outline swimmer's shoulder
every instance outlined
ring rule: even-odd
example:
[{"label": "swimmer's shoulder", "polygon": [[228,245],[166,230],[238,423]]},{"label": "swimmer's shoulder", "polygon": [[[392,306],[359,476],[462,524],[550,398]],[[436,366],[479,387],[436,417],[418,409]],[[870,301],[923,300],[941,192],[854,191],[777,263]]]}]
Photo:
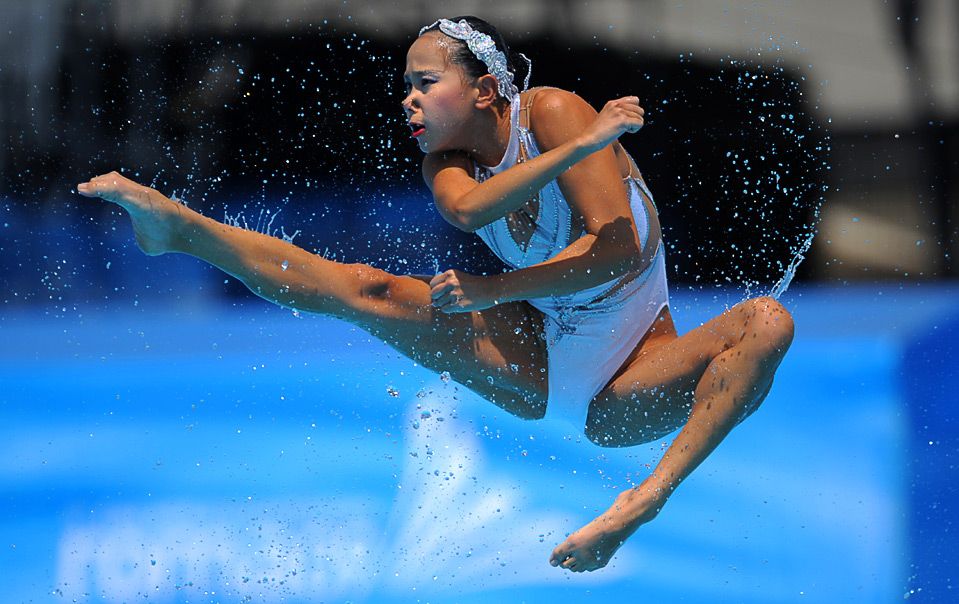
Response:
[{"label": "swimmer's shoulder", "polygon": [[424,157],[422,168],[423,177],[432,194],[435,206],[443,218],[454,227],[468,232],[472,232],[461,213],[457,211],[457,201],[477,185],[474,175],[473,160],[464,152],[456,151],[429,153]]},{"label": "swimmer's shoulder", "polygon": [[448,169],[452,169],[456,172],[457,176],[461,176],[460,170],[472,179],[475,172],[474,162],[466,152],[460,151],[444,151],[446,152],[428,153],[424,156],[422,167],[422,173],[425,183],[431,191],[434,191],[434,183],[437,176],[440,172]]},{"label": "swimmer's shoulder", "polygon": [[522,107],[527,108],[529,127],[542,153],[553,148],[580,134],[583,128],[595,120],[597,113],[594,108],[576,93],[559,88],[543,86],[531,89],[520,94]]}]

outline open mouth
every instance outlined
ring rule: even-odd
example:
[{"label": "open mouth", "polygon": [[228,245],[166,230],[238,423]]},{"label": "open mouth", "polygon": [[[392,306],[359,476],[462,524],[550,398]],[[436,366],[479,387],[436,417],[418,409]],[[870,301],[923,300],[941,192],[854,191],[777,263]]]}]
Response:
[{"label": "open mouth", "polygon": [[410,125],[412,132],[412,136],[417,137],[421,135],[425,132],[425,126],[421,124],[416,124],[414,123]]}]

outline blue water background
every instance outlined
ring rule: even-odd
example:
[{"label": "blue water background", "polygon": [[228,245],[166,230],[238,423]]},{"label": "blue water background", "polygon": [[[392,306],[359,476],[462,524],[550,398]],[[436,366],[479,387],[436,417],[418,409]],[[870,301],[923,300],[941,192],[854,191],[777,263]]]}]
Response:
[{"label": "blue water background", "polygon": [[[641,528],[602,572],[572,575],[546,564],[552,548],[607,507],[618,492],[646,476],[674,435],[631,449],[602,449],[543,424],[515,419],[456,383],[444,381],[348,324],[313,315],[300,318],[257,299],[214,305],[186,295],[177,301],[145,295],[125,304],[8,312],[0,317],[0,568],[9,602],[535,602],[640,599],[651,602],[839,602],[948,601],[954,574],[955,486],[929,483],[928,476],[954,476],[957,426],[950,406],[956,381],[959,287],[933,284],[829,287],[796,284],[781,298],[796,319],[796,337],[763,407],[733,432],[680,488],[654,522]],[[670,293],[676,326],[682,334],[738,301],[738,290],[675,290]]]}]

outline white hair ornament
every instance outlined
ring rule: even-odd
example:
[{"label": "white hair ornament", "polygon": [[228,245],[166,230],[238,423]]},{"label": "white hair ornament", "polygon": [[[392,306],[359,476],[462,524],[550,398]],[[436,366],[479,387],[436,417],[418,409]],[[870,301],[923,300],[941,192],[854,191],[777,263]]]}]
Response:
[{"label": "white hair ornament", "polygon": [[[496,48],[496,44],[489,35],[473,29],[465,19],[456,22],[446,19],[440,19],[429,25],[420,29],[419,36],[438,24],[440,31],[454,38],[465,41],[470,51],[487,66],[489,73],[497,78],[499,94],[509,102],[519,91],[513,82],[514,74],[508,70],[506,57],[504,53]],[[523,91],[528,88],[531,66],[531,60],[521,53],[518,54],[527,62],[529,68],[525,77]]]}]

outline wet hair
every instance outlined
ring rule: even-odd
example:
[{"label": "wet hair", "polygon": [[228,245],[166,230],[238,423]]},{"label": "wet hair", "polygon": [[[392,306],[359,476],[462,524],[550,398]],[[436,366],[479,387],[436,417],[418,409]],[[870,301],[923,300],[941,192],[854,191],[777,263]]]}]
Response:
[{"label": "wet hair", "polygon": [[[490,36],[498,49],[504,53],[507,63],[507,69],[514,74],[513,83],[521,89],[529,70],[527,62],[510,50],[505,40],[495,27],[486,21],[474,16],[457,16],[448,20],[455,22],[464,20],[475,30]],[[452,42],[449,47],[449,56],[450,62],[460,67],[467,77],[474,80],[489,73],[487,65],[475,56],[468,47],[465,41],[447,36]],[[440,31],[438,23],[423,32]]]}]

